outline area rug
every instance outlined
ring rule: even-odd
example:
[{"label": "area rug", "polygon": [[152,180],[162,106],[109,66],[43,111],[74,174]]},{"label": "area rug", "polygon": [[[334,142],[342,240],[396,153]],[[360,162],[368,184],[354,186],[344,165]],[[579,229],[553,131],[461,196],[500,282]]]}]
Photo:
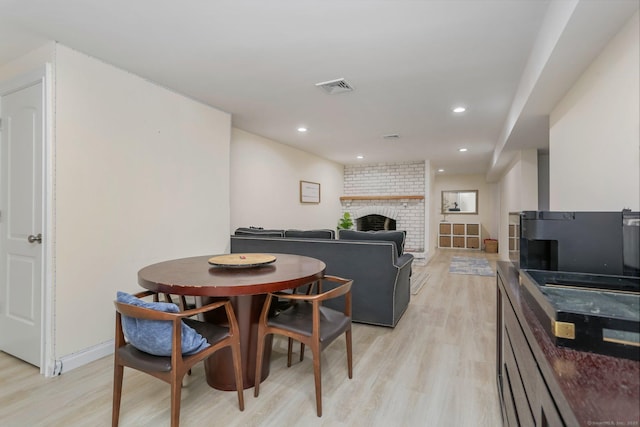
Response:
[{"label": "area rug", "polygon": [[495,273],[485,258],[477,258],[454,256],[451,261],[449,272],[455,274],[477,275],[482,276],[495,276]]}]

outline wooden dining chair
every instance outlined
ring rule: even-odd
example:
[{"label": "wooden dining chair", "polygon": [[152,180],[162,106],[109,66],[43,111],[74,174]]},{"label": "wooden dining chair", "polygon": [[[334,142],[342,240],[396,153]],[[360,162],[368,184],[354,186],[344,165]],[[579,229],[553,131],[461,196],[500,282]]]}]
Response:
[{"label": "wooden dining chair", "polygon": [[[317,413],[318,417],[322,416],[321,369],[321,351],[344,333],[346,337],[348,376],[351,380],[353,375],[352,362],[351,305],[351,288],[353,281],[333,276],[325,276],[322,280],[317,282],[317,291],[306,294],[278,292],[268,294],[259,320],[257,349],[256,378],[261,378],[262,363],[265,346],[265,337],[270,334],[278,334],[289,338],[288,354],[288,367],[291,363],[292,340],[298,341],[302,344],[301,355],[305,345],[310,348],[313,356]],[[287,309],[281,312],[276,316],[269,316],[271,303],[282,299],[289,299],[294,303]],[[344,308],[342,312],[321,305],[323,301],[344,296]],[[335,282],[338,286],[326,292],[322,292],[322,286],[323,282]],[[259,395],[259,382],[255,382],[255,398]]]},{"label": "wooden dining chair", "polygon": [[[239,332],[238,325],[231,303],[227,300],[215,302],[198,308],[182,311],[173,304],[158,305],[158,303],[147,303],[140,299],[156,294],[150,291],[144,291],[132,296],[127,294],[129,303],[114,301],[116,307],[112,427],[118,426],[122,389],[124,366],[147,373],[171,385],[171,426],[175,427],[179,425],[182,380],[186,373],[197,363],[207,358],[220,349],[227,347],[231,348],[240,411],[244,410],[244,401]],[[132,335],[126,331],[129,320],[139,327],[135,335],[144,335],[144,322],[152,321],[155,328],[165,328],[170,336],[170,355],[155,355],[138,348],[125,338],[125,333]],[[192,319],[190,317],[217,309],[224,309],[228,320],[228,328]],[[202,341],[194,351],[183,355],[185,331],[192,337],[197,337],[187,342]],[[140,341],[146,344],[146,337],[141,336]],[[157,334],[158,329],[153,329],[152,333]]]},{"label": "wooden dining chair", "polygon": [[[183,311],[198,307],[198,297],[194,297],[188,300],[185,295],[181,295],[175,296],[171,294],[166,293],[160,294],[154,293],[153,298],[153,302],[160,302],[160,296],[164,296],[164,302],[172,303],[177,304],[181,311]],[[174,301],[174,297],[177,297],[177,301],[178,302]]]},{"label": "wooden dining chair", "polygon": [[[198,307],[199,299],[201,297],[192,297],[192,300],[187,300],[187,296],[183,295],[174,295],[167,293],[153,293],[153,302],[161,302],[160,298],[163,296],[164,302],[176,304],[179,307],[180,311],[184,311]],[[187,375],[191,375],[192,371],[190,368],[187,372]],[[173,300],[176,298],[177,302]]]}]

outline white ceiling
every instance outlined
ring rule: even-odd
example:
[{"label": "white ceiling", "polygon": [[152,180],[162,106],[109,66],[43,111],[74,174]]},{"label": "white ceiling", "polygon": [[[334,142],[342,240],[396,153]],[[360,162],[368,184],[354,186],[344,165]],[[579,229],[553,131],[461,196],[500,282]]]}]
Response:
[{"label": "white ceiling", "polygon": [[[363,154],[365,163],[431,159],[432,168],[445,168],[447,173],[487,173],[503,166],[511,149],[547,148],[546,115],[581,72],[638,7],[638,0],[558,0],[578,4],[546,62],[513,127],[509,120],[527,62],[542,31],[551,0],[337,1],[303,0],[235,1],[85,0],[0,0],[0,66],[51,39],[232,114],[233,126],[345,164],[357,163],[356,155]],[[316,87],[316,83],[343,77],[355,88],[354,92],[330,95]],[[459,116],[450,112],[454,105],[464,105],[469,109]],[[384,134],[400,134],[398,141],[383,140]],[[310,130],[303,134],[295,130],[303,124]],[[468,153],[458,153],[460,146],[469,148]]]}]

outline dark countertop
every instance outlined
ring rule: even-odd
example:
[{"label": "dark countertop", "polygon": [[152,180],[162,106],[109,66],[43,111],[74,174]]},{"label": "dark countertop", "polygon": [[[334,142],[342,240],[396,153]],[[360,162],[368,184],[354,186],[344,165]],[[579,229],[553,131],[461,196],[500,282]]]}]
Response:
[{"label": "dark countertop", "polygon": [[498,272],[503,279],[508,297],[517,315],[544,378],[558,406],[559,411],[568,425],[576,424],[586,426],[609,425],[640,426],[640,362],[627,359],[580,351],[559,347],[553,343],[532,310],[521,296],[517,270],[508,262],[497,262]]}]

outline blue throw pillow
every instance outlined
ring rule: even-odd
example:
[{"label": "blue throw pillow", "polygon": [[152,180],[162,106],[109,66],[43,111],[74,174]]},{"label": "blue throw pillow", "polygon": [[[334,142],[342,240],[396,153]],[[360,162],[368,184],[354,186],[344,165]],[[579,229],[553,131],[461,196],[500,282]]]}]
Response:
[{"label": "blue throw pillow", "polygon": [[[125,337],[129,343],[138,349],[147,353],[158,356],[171,356],[172,348],[172,321],[139,319],[122,315],[123,330]],[[182,325],[181,337],[183,354],[188,355],[198,352],[211,345],[195,330],[181,321]],[[171,313],[179,312],[178,306],[172,303],[156,302],[147,302],[125,292],[117,291],[117,301],[135,306]]]}]

